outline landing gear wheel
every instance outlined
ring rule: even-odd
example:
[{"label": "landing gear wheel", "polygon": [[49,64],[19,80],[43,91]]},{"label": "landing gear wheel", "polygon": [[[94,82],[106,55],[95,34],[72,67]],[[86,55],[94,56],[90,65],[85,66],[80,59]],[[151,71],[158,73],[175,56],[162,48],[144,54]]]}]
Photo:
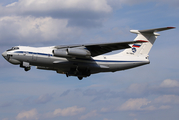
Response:
[{"label": "landing gear wheel", "polygon": [[26,71],[28,71],[32,68],[28,67],[25,67],[24,70]]},{"label": "landing gear wheel", "polygon": [[66,77],[69,77],[68,73],[66,73]]},{"label": "landing gear wheel", "polygon": [[82,77],[78,77],[79,80],[82,80],[84,78]]}]

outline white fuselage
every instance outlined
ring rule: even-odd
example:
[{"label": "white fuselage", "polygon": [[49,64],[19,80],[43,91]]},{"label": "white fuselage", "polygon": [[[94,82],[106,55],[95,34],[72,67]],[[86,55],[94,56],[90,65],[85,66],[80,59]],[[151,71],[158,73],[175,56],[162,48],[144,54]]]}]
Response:
[{"label": "white fuselage", "polygon": [[[85,58],[79,57],[58,57],[54,56],[52,52],[54,49],[54,47],[34,47],[18,46],[19,49],[15,50],[6,51],[2,54],[6,60],[13,64],[19,64],[22,66],[23,63],[29,63],[30,66],[37,66],[38,69],[50,70],[54,70],[58,72],[59,73],[65,73],[63,74],[69,73],[69,75],[76,76],[74,73],[69,72],[78,68],[82,70],[86,69],[90,70],[90,74],[93,74],[101,72],[113,72],[127,69],[143,65],[150,63],[149,62],[148,58],[141,56],[124,55],[119,53],[120,54],[110,55],[102,55],[95,57]],[[81,77],[86,77],[90,75],[84,75]]]}]

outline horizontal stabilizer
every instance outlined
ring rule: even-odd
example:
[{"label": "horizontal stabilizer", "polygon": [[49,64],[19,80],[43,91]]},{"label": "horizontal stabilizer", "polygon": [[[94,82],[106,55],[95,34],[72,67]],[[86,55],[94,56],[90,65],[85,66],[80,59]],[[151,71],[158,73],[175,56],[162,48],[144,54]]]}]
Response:
[{"label": "horizontal stabilizer", "polygon": [[174,29],[176,27],[166,27],[162,28],[158,28],[152,29],[143,30],[139,30],[139,32],[144,33],[151,33],[158,32],[171,29]]}]

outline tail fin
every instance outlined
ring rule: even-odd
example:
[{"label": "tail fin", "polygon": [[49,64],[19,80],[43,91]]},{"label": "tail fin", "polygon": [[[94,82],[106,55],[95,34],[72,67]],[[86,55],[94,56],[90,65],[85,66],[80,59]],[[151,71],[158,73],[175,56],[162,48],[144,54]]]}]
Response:
[{"label": "tail fin", "polygon": [[148,54],[150,51],[158,35],[159,36],[160,34],[154,32],[158,32],[166,30],[176,28],[174,27],[165,27],[163,28],[150,29],[146,30],[130,30],[131,33],[133,33],[137,34],[137,37],[133,40],[136,41],[144,41],[143,43],[139,43],[131,45],[131,48],[127,49],[122,52],[123,54],[127,54],[139,56],[148,56]]}]

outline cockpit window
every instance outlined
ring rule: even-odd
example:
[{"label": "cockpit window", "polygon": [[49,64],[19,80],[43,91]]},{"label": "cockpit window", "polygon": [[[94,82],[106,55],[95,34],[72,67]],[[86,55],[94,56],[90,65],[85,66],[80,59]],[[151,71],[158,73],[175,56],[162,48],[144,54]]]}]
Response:
[{"label": "cockpit window", "polygon": [[13,48],[6,50],[9,51],[16,50],[20,48],[18,47],[11,47]]}]

